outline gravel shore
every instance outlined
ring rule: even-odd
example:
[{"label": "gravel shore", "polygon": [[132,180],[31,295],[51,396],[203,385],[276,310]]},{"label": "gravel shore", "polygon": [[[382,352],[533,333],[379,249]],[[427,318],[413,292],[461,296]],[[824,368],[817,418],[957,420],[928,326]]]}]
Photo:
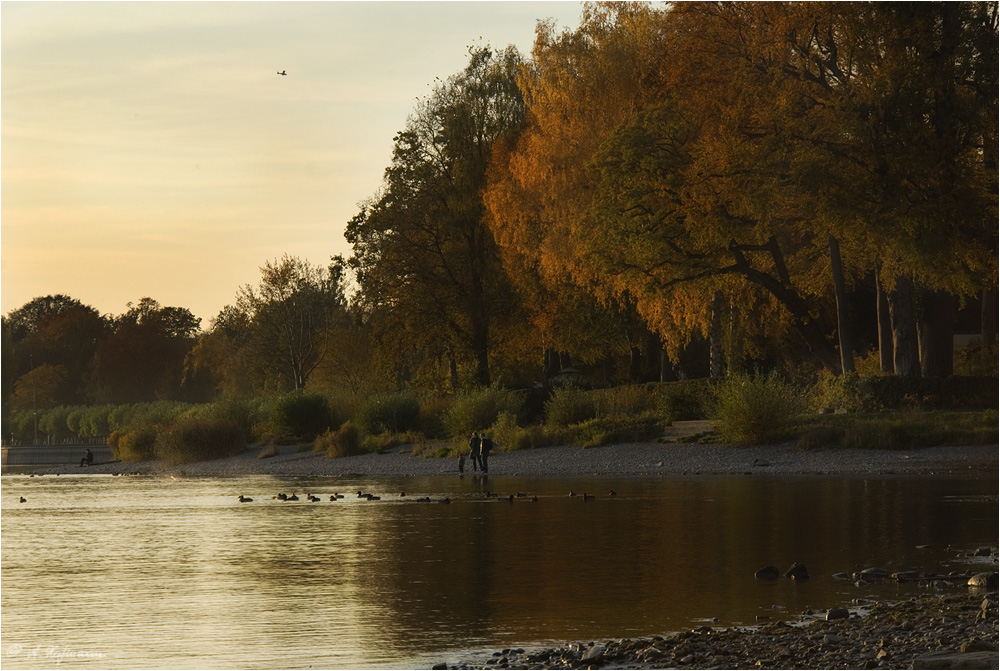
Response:
[{"label": "gravel shore", "polygon": [[[705,444],[644,442],[586,448],[570,446],[549,447],[508,452],[496,451],[490,458],[490,473],[496,475],[541,476],[603,475],[614,476],[643,475],[679,475],[772,474],[795,475],[882,474],[991,474],[996,477],[998,470],[998,446],[959,446],[904,450],[835,449],[804,451],[796,449],[793,443],[752,447]],[[31,470],[36,473],[127,473],[207,476],[279,475],[302,476],[402,476],[455,475],[458,467],[456,459],[413,456],[411,445],[393,448],[384,452],[334,459],[310,452],[297,452],[293,446],[279,448],[275,456],[259,459],[260,447],[252,447],[236,457],[172,466],[157,462],[95,464],[86,469],[75,466],[42,466]]]},{"label": "gravel shore", "polygon": [[601,668],[618,669],[998,669],[997,593],[963,586],[960,593],[944,596],[926,595],[896,604],[874,602],[855,605],[851,610],[839,608],[822,613],[806,613],[802,622],[791,624],[780,621],[753,628],[716,629],[708,626],[666,637],[576,643],[559,648],[525,652],[521,649],[498,651],[490,659],[452,664],[442,663],[434,668],[553,669]]}]

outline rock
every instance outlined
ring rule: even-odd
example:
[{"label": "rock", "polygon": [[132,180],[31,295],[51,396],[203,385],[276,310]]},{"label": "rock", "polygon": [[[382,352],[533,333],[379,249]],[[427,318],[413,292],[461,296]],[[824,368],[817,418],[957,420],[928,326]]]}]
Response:
[{"label": "rock", "polygon": [[981,557],[987,557],[992,555],[992,551],[990,547],[983,546],[985,547],[980,547],[975,551],[974,556]]},{"label": "rock", "polygon": [[587,650],[582,656],[580,661],[585,664],[589,663],[590,664],[598,663],[602,660],[605,650],[605,646],[601,645],[594,645]]},{"label": "rock", "polygon": [[850,612],[845,608],[832,608],[827,612],[825,620],[829,620],[846,619],[850,617]]},{"label": "rock", "polygon": [[911,582],[918,581],[921,577],[919,572],[915,571],[900,571],[892,574],[892,577],[899,582]]},{"label": "rock", "polygon": [[769,565],[757,570],[754,575],[756,579],[763,580],[777,580],[780,576],[779,570],[774,565]]},{"label": "rock", "polygon": [[441,663],[434,665],[432,668],[433,671],[438,671],[445,670],[449,667],[446,663]]},{"label": "rock", "polygon": [[1000,575],[997,573],[978,573],[969,578],[967,583],[969,587],[982,588],[989,590],[997,590],[1000,583]]},{"label": "rock", "polygon": [[871,567],[855,573],[853,575],[854,580],[863,580],[869,582],[873,582],[887,578],[891,576],[891,572],[883,568]]},{"label": "rock", "polygon": [[944,652],[935,652],[920,655],[914,658],[911,665],[911,669],[936,669],[940,670],[959,669],[997,669],[1000,664],[1000,655],[995,652],[974,652],[966,653]]},{"label": "rock", "polygon": [[784,577],[793,579],[794,580],[801,580],[808,579],[809,577],[808,571],[805,565],[798,562],[796,562],[784,573]]}]

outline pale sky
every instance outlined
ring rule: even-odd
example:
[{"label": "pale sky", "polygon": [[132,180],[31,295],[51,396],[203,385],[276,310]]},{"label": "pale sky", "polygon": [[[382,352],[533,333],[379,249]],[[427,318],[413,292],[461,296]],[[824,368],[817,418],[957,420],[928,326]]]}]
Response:
[{"label": "pale sky", "polygon": [[38,296],[65,293],[106,314],[121,314],[146,295],[166,306],[190,308],[205,329],[223,306],[232,303],[241,285],[258,283],[260,266],[287,253],[324,266],[333,254],[351,254],[342,232],[361,201],[376,193],[391,158],[392,139],[438,76],[443,80],[465,68],[470,44],[514,45],[528,58],[537,19],[554,18],[559,28],[577,28],[583,6],[576,2],[11,2],[0,3],[0,310],[4,315]]}]

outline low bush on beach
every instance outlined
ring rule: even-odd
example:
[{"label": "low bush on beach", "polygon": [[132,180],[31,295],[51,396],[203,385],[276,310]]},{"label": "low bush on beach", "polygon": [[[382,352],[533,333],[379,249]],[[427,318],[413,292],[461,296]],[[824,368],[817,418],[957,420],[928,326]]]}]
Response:
[{"label": "low bush on beach", "polygon": [[420,416],[420,403],[416,394],[412,392],[398,392],[394,393],[379,394],[372,397],[360,407],[354,418],[358,430],[362,433],[372,435],[380,434],[386,432],[397,433],[417,430]]},{"label": "low bush on beach", "polygon": [[558,427],[565,427],[594,419],[598,411],[593,392],[575,387],[569,386],[554,389],[551,397],[545,405],[546,424]]},{"label": "low bush on beach", "polygon": [[443,419],[444,425],[449,435],[456,439],[471,435],[472,431],[482,431],[494,424],[501,413],[508,412],[520,417],[523,406],[523,398],[514,391],[492,386],[463,392],[457,394]]},{"label": "low bush on beach", "polygon": [[315,439],[314,450],[324,452],[330,458],[340,458],[360,453],[360,435],[354,422],[345,422],[337,431],[329,430]]},{"label": "low bush on beach", "polygon": [[157,435],[157,430],[153,426],[145,425],[114,430],[109,436],[108,443],[111,448],[114,458],[122,461],[131,462],[148,460],[154,458],[154,451]]},{"label": "low bush on beach", "polygon": [[996,443],[1000,437],[998,426],[998,414],[996,410],[971,411],[909,411],[855,414],[801,416],[796,419],[792,432],[798,436],[797,447],[804,450],[840,447],[858,449],[910,449],[946,445],[979,445]]},{"label": "low bush on beach", "polygon": [[791,385],[783,381],[775,372],[766,375],[731,374],[716,389],[717,404],[715,413],[719,421],[718,435],[724,442],[748,445],[769,443],[784,436],[792,419],[803,410],[798,391]]},{"label": "low bush on beach", "polygon": [[174,464],[222,458],[236,455],[246,449],[246,436],[240,426],[231,420],[208,420],[186,416],[162,427],[157,433],[154,449],[155,456],[169,463]]},{"label": "low bush on beach", "polygon": [[334,421],[328,399],[324,395],[299,392],[294,392],[278,397],[271,408],[270,419],[274,432],[279,439],[300,442],[310,442],[330,428]]}]

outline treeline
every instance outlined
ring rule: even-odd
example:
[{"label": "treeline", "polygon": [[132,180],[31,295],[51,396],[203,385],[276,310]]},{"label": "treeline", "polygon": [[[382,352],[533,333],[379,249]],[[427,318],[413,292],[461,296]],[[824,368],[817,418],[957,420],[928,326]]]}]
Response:
[{"label": "treeline", "polygon": [[[934,377],[963,373],[996,375],[998,216],[998,9],[996,3],[754,3],[588,4],[575,31],[540,22],[530,58],[511,48],[472,47],[467,68],[439,84],[416,107],[397,136],[382,187],[346,226],[353,253],[322,268],[289,256],[264,265],[259,285],[243,287],[203,332],[189,311],[144,299],[121,316],[106,316],[68,296],[41,297],[4,317],[4,415],[45,407],[265,397],[295,390],[364,397],[405,389],[445,393],[492,385],[525,389],[555,380],[600,386],[774,370],[798,379],[849,372]],[[976,345],[956,360],[953,342],[956,332],[980,334]]]}]

